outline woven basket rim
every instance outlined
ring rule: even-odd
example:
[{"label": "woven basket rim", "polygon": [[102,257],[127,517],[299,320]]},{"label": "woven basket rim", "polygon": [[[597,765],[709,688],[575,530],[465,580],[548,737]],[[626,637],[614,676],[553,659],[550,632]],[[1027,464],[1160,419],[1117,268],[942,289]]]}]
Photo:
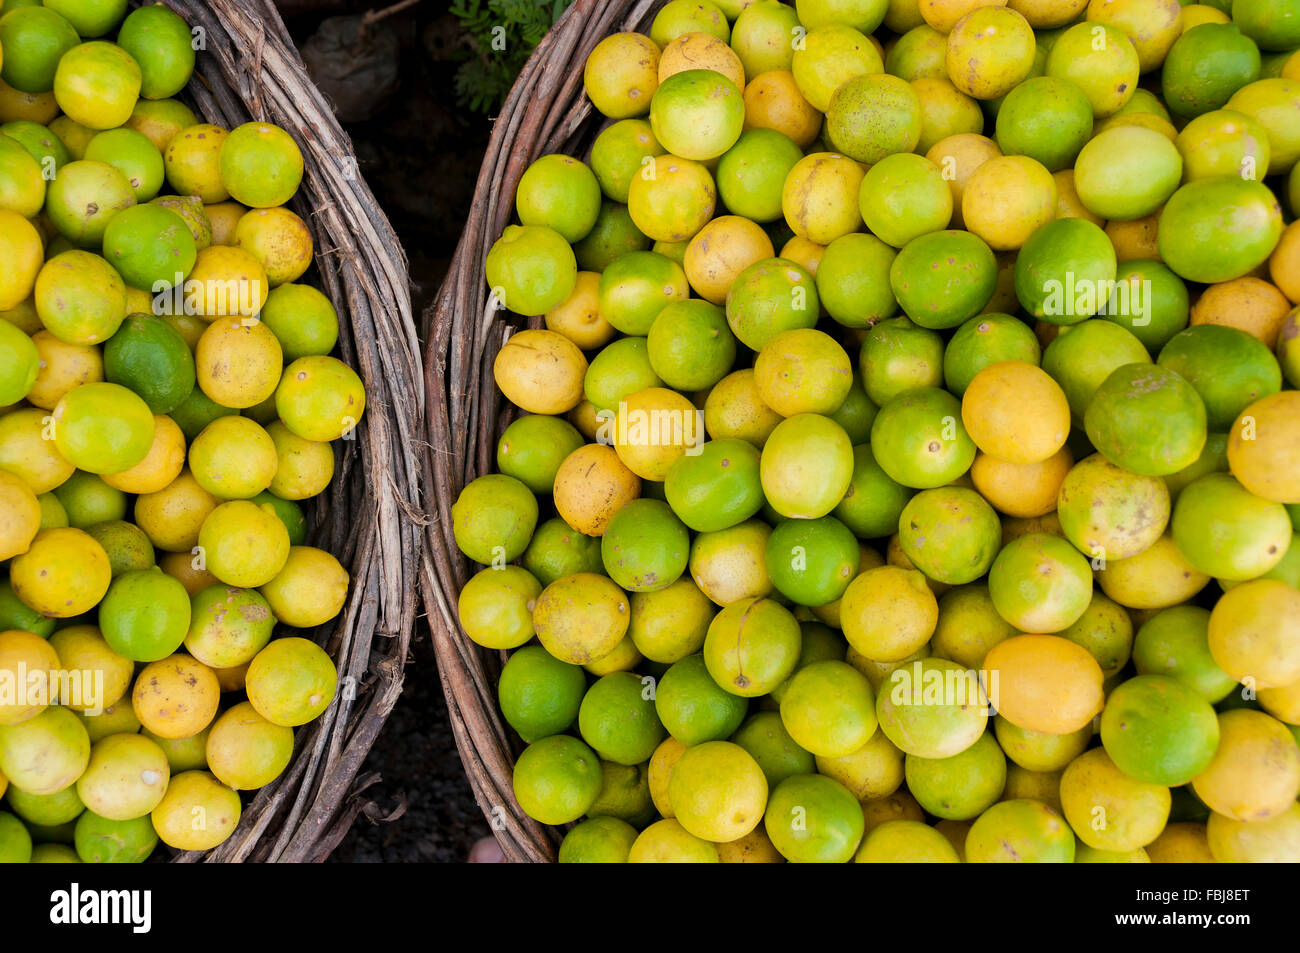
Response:
[{"label": "woven basket rim", "polygon": [[182,95],[203,121],[229,128],[252,119],[272,122],[288,131],[301,147],[305,168],[302,185],[291,206],[311,228],[317,256],[311,272],[301,280],[317,285],[333,302],[340,316],[340,357],[361,375],[367,391],[367,409],[351,437],[335,443],[336,472],[329,488],[307,505],[311,541],[337,556],[352,576],[344,609],[336,619],[313,630],[288,630],[326,646],[339,671],[340,691],[328,710],[315,721],[296,730],[293,760],[280,776],[253,796],[232,836],[212,851],[178,853],[175,862],[320,862],[340,842],[360,812],[376,818],[380,812],[362,795],[379,777],[359,774],[363,761],[401,693],[404,667],[418,611],[410,582],[419,576],[423,548],[421,499],[424,459],[421,436],[424,402],[418,337],[412,314],[406,258],[395,233],[360,174],[352,145],[309,76],[272,0],[166,0],[204,40],[194,77]]},{"label": "woven basket rim", "polygon": [[[495,387],[490,360],[516,325],[489,301],[484,272],[487,250],[511,219],[516,185],[525,168],[540,155],[557,151],[581,157],[599,121],[583,91],[583,66],[592,48],[609,33],[644,28],[663,0],[576,0],[549,32],[525,65],[496,121],[476,186],[472,208],[443,286],[425,315],[425,369],[431,476],[437,492],[431,502],[422,590],[453,734],[477,801],[509,861],[554,862],[562,832],[530,820],[515,802],[510,775],[521,741],[503,722],[496,705],[496,678],[506,654],[477,647],[463,632],[456,613],[457,594],[469,575],[469,563],[455,544],[449,508],[462,487],[474,477],[493,471],[495,437],[514,414]],[[541,318],[533,318],[526,326],[543,327]]]}]

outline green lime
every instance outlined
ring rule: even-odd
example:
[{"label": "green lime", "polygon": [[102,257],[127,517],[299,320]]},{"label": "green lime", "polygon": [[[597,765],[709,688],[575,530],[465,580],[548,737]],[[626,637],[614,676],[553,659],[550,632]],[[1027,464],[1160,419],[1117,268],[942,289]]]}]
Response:
[{"label": "green lime", "polygon": [[148,138],[138,131],[126,128],[119,128],[98,133],[89,142],[84,153],[84,160],[102,161],[118,169],[127,179],[138,202],[148,202],[156,196],[164,183],[164,164],[161,152]]},{"label": "green lime", "polygon": [[838,408],[828,416],[843,429],[853,444],[860,444],[869,440],[871,427],[879,410],[878,406],[867,394],[861,383],[858,375],[854,375],[848,394]]},{"label": "green lime", "polygon": [[1198,394],[1186,380],[1173,371],[1158,365],[1141,363],[1123,365],[1112,372],[1095,392],[1083,417],[1090,442],[1116,465],[1139,475],[1159,476],[1176,472],[1193,463],[1199,456],[1206,440],[1205,407]]},{"label": "green lime", "polygon": [[[775,427],[765,443],[760,460],[760,478],[766,500],[778,514],[788,518],[815,518],[829,514],[843,498],[851,480],[853,465],[852,445],[843,429],[829,418],[813,414],[799,414],[784,420]],[[872,431],[880,424],[878,416]]]},{"label": "green lime", "polygon": [[1149,259],[1135,259],[1119,264],[1116,275],[1116,284],[1110,299],[1098,312],[1098,316],[1129,329],[1150,353],[1158,353],[1173,336],[1188,326],[1190,313],[1188,289],[1182,278],[1160,261]]},{"label": "green lime", "polygon": [[860,188],[860,211],[868,229],[886,243],[896,248],[902,248],[916,237],[947,228],[953,213],[952,192],[939,167],[925,157],[911,153],[898,153],[884,157],[867,171]]},{"label": "green lime", "polygon": [[945,388],[957,396],[962,395],[975,375],[991,364],[1011,360],[1038,365],[1041,358],[1041,349],[1033,329],[1024,322],[1010,315],[999,313],[985,313],[969,319],[961,325],[947,342],[943,356],[943,375]]},{"label": "green lime", "polygon": [[86,863],[143,863],[149,856],[158,842],[158,837],[149,814],[129,820],[111,820],[86,809],[78,819],[75,830],[75,845],[78,856]]},{"label": "green lime", "polygon": [[60,166],[57,175],[48,187],[45,211],[58,233],[79,247],[97,248],[101,245],[107,224],[124,209],[136,204],[135,195],[126,176],[108,163],[90,160],[78,160]]},{"label": "green lime", "polygon": [[527,645],[512,653],[502,669],[498,684],[497,697],[503,717],[527,743],[565,731],[575,722],[587,687],[586,676],[582,668],[556,659],[540,645]]},{"label": "green lime", "polygon": [[787,136],[773,129],[755,128],[744,131],[734,145],[720,158],[715,176],[719,196],[730,211],[752,221],[762,223],[776,221],[782,217],[782,193],[787,174],[804,155],[798,146]]},{"label": "green lime", "polygon": [[103,547],[109,558],[113,578],[129,571],[152,568],[157,563],[153,545],[143,530],[131,523],[119,519],[100,522],[86,527],[86,532]]},{"label": "green lime", "polygon": [[1283,504],[1260,498],[1246,489],[1229,473],[1209,473],[1193,481],[1182,490],[1174,507],[1170,528],[1174,541],[1189,563],[1199,571],[1223,580],[1244,581],[1267,573],[1285,556],[1292,536],[1290,519]]},{"label": "green lime", "polygon": [[785,778],[770,794],[764,821],[766,832],[781,855],[791,862],[845,863],[852,858],[864,834],[865,822],[861,805],[849,790],[833,779],[815,774],[803,774]]},{"label": "green lime", "polygon": [[897,531],[899,518],[904,508],[914,491],[891,478],[877,462],[869,444],[863,443],[853,448],[854,464],[849,488],[833,512],[856,536],[866,539],[888,536]]},{"label": "green lime", "polygon": [[977,817],[1001,797],[1007,776],[1006,759],[992,732],[985,731],[975,743],[960,753],[946,758],[932,759],[908,754],[905,759],[905,775],[908,790],[928,813],[944,819],[965,820]]},{"label": "green lime", "polygon": [[638,836],[638,831],[624,820],[607,816],[598,816],[581,822],[568,831],[560,845],[557,859],[561,863],[626,863],[632,844]]},{"label": "green lime", "polygon": [[955,327],[977,314],[989,303],[997,284],[998,266],[993,252],[981,238],[969,232],[943,229],[916,238],[900,251],[890,268],[890,282],[892,290],[904,312],[920,326],[940,330]]},{"label": "green lime", "polygon": [[777,591],[795,603],[804,606],[821,606],[839,599],[858,571],[860,555],[857,538],[844,523],[831,515],[815,519],[789,519],[781,521],[774,529],[768,540],[765,554],[768,573]]},{"label": "green lime", "polygon": [[123,22],[117,37],[117,44],[130,53],[140,66],[142,74],[141,96],[149,100],[160,100],[176,95],[186,86],[194,70],[195,58],[194,38],[188,24],[165,5],[143,6],[129,14]]},{"label": "green lime", "polygon": [[636,251],[620,256],[606,267],[599,280],[598,299],[600,312],[615,329],[629,335],[647,335],[660,312],[670,303],[687,299],[690,290],[684,271],[676,262],[654,252]]},{"label": "green lime", "polygon": [[771,599],[745,598],[725,606],[710,623],[702,651],[708,671],[716,683],[730,693],[743,697],[756,697],[767,694],[787,679],[797,663],[801,644],[800,625],[790,611]]},{"label": "green lime", "polygon": [[1234,691],[1238,683],[1217,665],[1209,649],[1208,636],[1209,610],[1195,606],[1182,605],[1160,610],[1138,629],[1134,641],[1132,655],[1138,674],[1169,676],[1182,682],[1213,704],[1218,702]]},{"label": "green lime", "polygon": [[1223,176],[1192,181],[1182,186],[1168,200],[1160,216],[1157,239],[1160,256],[1172,271],[1185,280],[1209,283],[1226,281],[1247,274],[1266,260],[1277,244],[1282,228],[1281,212],[1277,199],[1263,183],[1234,176]]},{"label": "green lime", "polygon": [[1137,780],[1167,786],[1181,786],[1203,771],[1214,757],[1219,741],[1219,722],[1210,702],[1193,688],[1174,678],[1161,675],[1139,675],[1120,684],[1109,694],[1101,719],[1100,733],[1104,749],[1121,771]]},{"label": "green lime", "polygon": [[527,570],[511,565],[490,567],[475,574],[463,587],[458,599],[458,616],[467,635],[478,644],[491,649],[511,649],[524,644],[534,638],[533,612],[543,586]]},{"label": "green lime", "polygon": [[648,782],[648,768],[646,764],[628,766],[602,760],[602,793],[587,811],[592,818],[601,816],[616,818],[640,827],[657,818]]},{"label": "green lime", "polygon": [[223,416],[238,415],[239,411],[216,403],[196,385],[189,393],[168,415],[180,427],[188,442],[192,442],[211,422]]},{"label": "green lime", "polygon": [[559,578],[577,573],[603,572],[599,538],[585,536],[570,527],[561,519],[555,516],[538,526],[523,555],[523,565],[545,586]]},{"label": "green lime", "polygon": [[1241,0],[1232,4],[1231,11],[1233,22],[1247,36],[1254,40],[1261,49],[1269,50],[1292,51],[1300,46],[1300,5],[1294,0]]},{"label": "green lime", "polygon": [[1045,349],[1041,365],[1063,389],[1075,421],[1081,421],[1092,396],[1113,370],[1125,364],[1150,363],[1151,359],[1141,341],[1123,325],[1106,320],[1092,319],[1065,328]]},{"label": "green lime", "polygon": [[1100,227],[1084,218],[1059,218],[1035,231],[1021,249],[1016,259],[1014,277],[1016,295],[1022,306],[1034,316],[1056,325],[1073,325],[1090,318],[1107,303],[1116,274],[1116,255],[1110,239]]},{"label": "green lime", "polygon": [[285,283],[271,289],[259,317],[273,332],[281,344],[286,364],[301,357],[330,354],[337,342],[339,327],[338,315],[332,304],[324,294],[312,286],[294,283]]},{"label": "green lime", "polygon": [[485,565],[509,562],[519,557],[526,548],[536,525],[538,509],[536,497],[520,480],[501,474],[488,474],[473,480],[463,488],[452,507],[453,531],[458,545],[469,558]]},{"label": "green lime", "polygon": [[621,402],[629,395],[648,388],[663,386],[664,382],[655,372],[649,358],[648,338],[633,336],[618,339],[608,344],[590,361],[584,381],[584,394],[597,410],[617,413]]},{"label": "green lime", "polygon": [[639,676],[629,672],[616,672],[599,678],[587,691],[580,705],[578,723],[583,740],[604,759],[625,765],[636,765],[648,760],[667,733],[655,709],[652,686]]},{"label": "green lime", "polygon": [[15,593],[9,579],[0,580],[0,631],[21,630],[32,632],[46,639],[55,629],[58,620],[45,617],[21,601]]},{"label": "green lime", "polygon": [[1091,103],[1094,117],[1100,118],[1114,114],[1133,97],[1140,76],[1141,64],[1136,48],[1125,32],[1109,23],[1077,22],[1055,37],[1050,46],[1045,65],[1046,75],[1071,81],[1081,88]]},{"label": "green lime", "polygon": [[930,578],[949,585],[960,585],[974,581],[988,571],[1001,545],[1001,523],[995,510],[975,491],[961,487],[942,487],[921,491],[911,498],[901,513],[898,530],[901,547],[914,566]]},{"label": "green lime", "polygon": [[825,134],[829,143],[838,151],[861,163],[874,164],[894,153],[910,153],[917,147],[922,132],[923,118],[920,100],[911,85],[900,78],[879,72],[870,72],[846,80],[833,91],[826,113]]},{"label": "green lime", "polygon": [[687,159],[705,161],[721,156],[736,143],[742,132],[745,115],[745,105],[740,91],[727,77],[712,69],[688,69],[663,78],[650,100],[650,122],[656,138],[670,154]]},{"label": "green lime", "polygon": [[1024,633],[1055,633],[1066,629],[1080,618],[1089,606],[1092,594],[1092,573],[1089,561],[1064,538],[1042,533],[1033,533],[1015,539],[1002,548],[993,562],[988,579],[991,598],[999,615]]},{"label": "green lime", "polygon": [[636,227],[626,205],[607,200],[602,204],[595,223],[585,238],[572,247],[578,266],[584,270],[602,272],[610,263],[625,254],[648,249],[652,241]]},{"label": "green lime", "polygon": [[564,418],[537,414],[527,414],[512,422],[501,435],[497,447],[497,466],[500,472],[519,480],[535,493],[546,494],[551,492],[559,466],[568,455],[583,445],[585,441],[580,432]]},{"label": "green lime", "polygon": [[885,72],[912,82],[920,79],[931,78],[948,80],[946,65],[947,35],[923,22],[901,35],[888,50],[885,62]]},{"label": "green lime", "polygon": [[16,815],[29,824],[41,827],[53,827],[75,821],[85,808],[83,803],[77,793],[76,785],[70,785],[62,790],[49,794],[29,794],[17,788],[8,788],[7,797],[9,805]]},{"label": "green lime", "polygon": [[736,352],[736,341],[728,325],[723,309],[706,301],[690,299],[670,303],[660,311],[650,328],[645,342],[651,367],[667,386],[682,392],[702,390],[713,386],[732,369]]},{"label": "green lime", "polygon": [[761,711],[749,717],[730,739],[749,753],[759,765],[771,790],[790,776],[813,774],[817,768],[814,756],[799,746],[790,736],[783,724],[779,713],[775,711]]},{"label": "green lime", "polygon": [[672,510],[685,525],[696,532],[713,532],[728,528],[752,517],[761,509],[764,500],[760,476],[760,453],[746,440],[730,438],[705,442],[699,453],[682,455],[671,467],[664,482],[665,497]]},{"label": "green lime", "polygon": [[876,731],[877,723],[874,694],[867,677],[845,661],[826,660],[809,664],[793,675],[785,687],[780,704],[781,719],[786,729],[798,745],[816,756],[843,757],[860,749]]},{"label": "green lime", "polygon": [[1234,24],[1205,23],[1195,26],[1177,38],[1165,58],[1161,74],[1162,97],[1173,113],[1183,117],[1194,117],[1221,108],[1236,91],[1260,77],[1261,62],[1259,47]]},{"label": "green lime", "polygon": [[1282,380],[1278,363],[1267,347],[1256,337],[1236,328],[1208,324],[1188,328],[1178,333],[1161,349],[1157,363],[1176,372],[1190,383],[1205,403],[1207,426],[1212,431],[1223,432],[1229,430],[1237,417],[1249,404],[1281,390]]},{"label": "green lime", "polygon": [[754,0],[739,11],[732,25],[730,45],[740,59],[746,76],[752,78],[770,71],[789,71],[792,65],[793,47],[791,40],[800,24],[796,11],[790,6],[777,0]]},{"label": "green lime", "polygon": [[169,414],[182,404],[195,388],[196,375],[194,358],[180,333],[164,320],[150,315],[137,314],[128,317],[104,346],[105,377],[110,381],[127,387],[142,398],[155,415]]},{"label": "green lime", "polygon": [[627,203],[631,180],[648,167],[645,159],[663,155],[665,150],[655,139],[649,122],[644,119],[625,119],[613,123],[599,134],[592,146],[590,161],[592,169],[604,195],[615,202]]},{"label": "green lime", "polygon": [[889,285],[890,270],[898,252],[874,235],[853,232],[835,239],[826,247],[817,269],[816,286],[821,304],[835,321],[848,327],[865,328],[897,312],[898,304]]},{"label": "green lime", "polygon": [[115,578],[99,607],[99,625],[105,639],[118,654],[138,662],[153,662],[167,657],[179,648],[188,634],[191,618],[190,596],[180,581],[154,568],[129,571]]},{"label": "green lime", "polygon": [[1155,543],[1166,528],[1170,511],[1170,496],[1164,481],[1156,476],[1139,475],[1121,468],[1098,452],[1077,461],[1059,487],[1057,509],[1062,534],[1088,558],[1104,561],[1125,559],[1139,554]]},{"label": "green lime", "polygon": [[82,471],[75,471],[68,479],[53,491],[67,514],[69,525],[79,529],[85,529],[101,522],[123,519],[127,512],[127,495],[104,482],[98,475]]},{"label": "green lime", "polygon": [[877,406],[882,406],[903,392],[922,387],[938,387],[943,381],[944,341],[937,332],[917,325],[907,316],[882,320],[866,330],[859,356],[859,364],[867,395]]},{"label": "green lime", "polygon": [[536,160],[526,169],[519,182],[516,193],[516,206],[520,221],[525,226],[539,226],[553,228],[569,243],[579,242],[592,230],[600,209],[601,188],[593,171],[579,160],[561,154],[549,154]]},{"label": "green lime", "polygon": [[997,114],[995,138],[1004,155],[1029,155],[1053,173],[1072,166],[1076,157],[1091,137],[1093,129],[1093,112],[1088,98],[1078,86],[1068,80],[1054,77],[1038,76],[1026,80],[1007,94]]},{"label": "green lime", "polygon": [[534,742],[528,746],[516,761],[513,774],[513,788],[516,799],[526,815],[543,824],[565,824],[580,818],[598,798],[604,780],[599,758],[587,745],[575,738],[565,735],[553,735]]},{"label": "green lime", "polygon": [[976,447],[963,426],[959,401],[945,391],[931,387],[924,387],[902,393],[882,407],[872,427],[871,447],[877,461],[888,476],[900,485],[921,489],[938,487],[954,481],[968,470],[976,455]]},{"label": "green lime", "polygon": [[64,15],[82,38],[100,37],[108,33],[121,22],[126,12],[127,0],[45,0],[44,5]]},{"label": "green lime", "polygon": [[779,704],[792,678],[803,668],[821,661],[844,661],[848,647],[844,638],[840,632],[823,623],[805,621],[800,623],[801,635],[801,644],[799,657],[794,670],[789,678],[770,693],[772,699]]},{"label": "green lime", "polygon": [[12,814],[0,811],[0,863],[28,863],[32,860],[33,849],[32,838],[24,823]]},{"label": "green lime", "polygon": [[71,160],[71,155],[62,141],[45,126],[29,120],[17,120],[0,124],[0,133],[18,141],[44,169],[48,169],[57,177],[58,170]]},{"label": "green lime", "polygon": [[714,740],[726,740],[739,728],[748,711],[747,700],[720,688],[710,675],[703,654],[693,654],[675,662],[661,678],[655,692],[655,708],[660,720],[673,738],[688,746]]},{"label": "green lime", "polygon": [[980,668],[989,650],[999,642],[1017,634],[1015,627],[1006,622],[996,611],[986,582],[978,582],[951,588],[938,599],[938,622],[930,644],[934,655],[954,661],[966,668],[975,669]]},{"label": "green lime", "polygon": [[1070,826],[1058,812],[1039,801],[1028,799],[1015,799],[994,804],[972,823],[965,842],[965,855],[967,863],[1070,863],[1074,861],[1076,842]]},{"label": "green lime", "polygon": [[817,322],[820,305],[817,287],[812,276],[800,265],[784,258],[770,258],[754,263],[743,270],[735,279],[726,299],[726,312],[729,325],[740,342],[758,352],[774,337],[781,332],[798,328],[812,328]]},{"label": "green lime", "polygon": [[486,275],[489,286],[503,306],[513,312],[527,316],[541,315],[565,301],[571,294],[577,280],[577,264],[573,250],[563,236],[546,226],[508,226],[488,252],[486,263]]},{"label": "green lime", "polygon": [[1075,187],[1081,203],[1096,216],[1115,221],[1126,221],[1145,217],[1160,208],[1179,185],[1182,175],[1182,159],[1176,147],[1163,133],[1145,127],[1129,125],[1107,128],[1084,145],[1075,162]]},{"label": "green lime", "polygon": [[686,528],[666,503],[652,499],[635,499],[622,506],[608,523],[601,542],[602,563],[609,577],[623,589],[630,592],[654,591],[668,586],[680,576],[687,566],[690,542]]},{"label": "green lime", "polygon": [[249,663],[271,640],[276,621],[268,602],[257,590],[241,589],[218,584],[203,588],[191,596],[191,622],[185,641],[186,650],[196,659],[214,669],[231,668]]},{"label": "green lime", "polygon": [[1133,639],[1133,625],[1127,609],[1111,600],[1099,591],[1094,591],[1089,606],[1076,622],[1060,632],[1060,636],[1086,648],[1098,663],[1105,677],[1114,676],[1129,660]]},{"label": "green lime", "polygon": [[0,406],[8,406],[22,401],[32,389],[41,365],[40,355],[31,338],[16,326],[0,319]]},{"label": "green lime", "polygon": [[1257,175],[1268,170],[1271,154],[1270,144],[1266,128],[1251,116],[1233,110],[1221,109],[1205,113],[1188,122],[1179,133],[1176,144],[1184,159],[1184,175],[1188,181],[1222,175],[1238,175],[1252,171]]},{"label": "green lime", "polygon": [[81,42],[77,30],[53,5],[11,8],[13,4],[7,4],[0,20],[0,46],[4,48],[3,66],[0,70],[0,79],[20,92],[35,94],[48,93],[53,87],[55,71],[61,56]]}]

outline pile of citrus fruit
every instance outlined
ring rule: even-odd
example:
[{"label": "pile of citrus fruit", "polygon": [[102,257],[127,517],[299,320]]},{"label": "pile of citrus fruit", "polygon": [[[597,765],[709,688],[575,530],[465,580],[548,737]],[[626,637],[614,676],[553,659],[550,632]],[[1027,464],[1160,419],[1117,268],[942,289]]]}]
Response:
[{"label": "pile of citrus fruit", "polygon": [[501,714],[527,744],[513,771],[517,806],[543,824],[568,825],[561,861],[1001,862],[1300,861],[1300,277],[1300,128],[1300,2],[1289,0],[815,0],[670,0],[648,31],[604,37],[585,64],[585,93],[605,122],[585,159],[546,154],[528,168],[517,187],[517,217],[488,253],[485,278],[500,306],[546,326],[513,334],[495,359],[496,384],[523,414],[500,435],[496,472],[467,484],[452,510],[458,544],[481,568],[460,593],[460,622],[478,644],[510,652],[499,681]]},{"label": "pile of citrus fruit", "polygon": [[334,440],[349,438],[363,413],[366,395],[358,374],[334,357],[338,316],[323,293],[299,281],[314,258],[310,229],[286,207],[303,177],[303,157],[288,132],[257,121],[229,130],[202,123],[175,95],[188,84],[203,37],[164,5],[126,11],[126,0],[4,0],[0,17],[0,535],[0,861],[141,861],[161,842],[181,850],[214,848],[231,834],[240,818],[241,793],[274,781],[292,759],[295,727],[321,716],[337,693],[336,667],[317,643],[297,636],[273,637],[276,624],[306,629],[332,620],[344,606],[350,577],[334,556],[307,543],[303,502],[326,490],[334,473]]}]

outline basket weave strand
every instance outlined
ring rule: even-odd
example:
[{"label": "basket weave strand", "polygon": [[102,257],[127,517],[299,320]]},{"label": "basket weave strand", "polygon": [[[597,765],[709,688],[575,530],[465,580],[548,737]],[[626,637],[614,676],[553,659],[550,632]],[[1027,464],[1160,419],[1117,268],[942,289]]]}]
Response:
[{"label": "basket weave strand", "polygon": [[[450,506],[466,483],[492,470],[497,437],[515,413],[498,392],[492,375],[492,360],[519,320],[490,304],[484,273],[487,251],[511,219],[515,190],[525,168],[540,155],[556,152],[582,157],[602,122],[583,93],[583,69],[590,51],[609,33],[644,28],[663,0],[577,0],[541,42],[516,81],[496,122],[477,182],[471,211],[444,284],[426,316],[425,372],[432,475],[436,491],[436,511],[429,525],[423,591],[454,736],[476,797],[509,861],[554,861],[560,834],[531,820],[519,809],[512,792],[512,762],[522,743],[502,723],[496,703],[496,683],[505,654],[480,648],[467,638],[456,617],[457,596],[472,570],[453,539]],[[540,328],[540,317],[527,323]]]}]

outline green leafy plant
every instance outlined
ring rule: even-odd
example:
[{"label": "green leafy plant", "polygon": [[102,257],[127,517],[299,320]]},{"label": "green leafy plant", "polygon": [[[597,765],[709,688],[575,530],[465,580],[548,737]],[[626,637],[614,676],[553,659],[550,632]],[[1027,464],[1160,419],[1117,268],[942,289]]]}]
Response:
[{"label": "green leafy plant", "polygon": [[458,99],[463,106],[478,112],[490,112],[500,108],[529,55],[573,0],[456,0],[449,9],[464,29],[464,62],[458,67],[455,85]]}]

